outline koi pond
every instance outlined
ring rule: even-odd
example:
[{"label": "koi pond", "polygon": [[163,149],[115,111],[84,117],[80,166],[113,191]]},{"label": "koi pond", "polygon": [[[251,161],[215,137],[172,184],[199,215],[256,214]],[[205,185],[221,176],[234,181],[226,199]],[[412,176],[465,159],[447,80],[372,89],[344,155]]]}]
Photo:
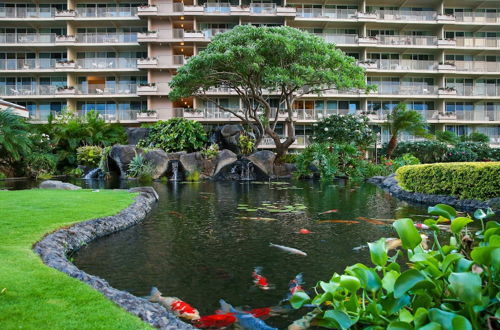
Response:
[{"label": "koi pond", "polygon": [[[370,259],[366,243],[382,237],[394,237],[390,219],[426,214],[426,208],[413,206],[397,200],[372,184],[351,184],[340,181],[330,184],[311,181],[299,181],[290,183],[238,182],[214,182],[153,184],[161,199],[145,221],[129,229],[95,241],[72,256],[76,265],[84,271],[104,278],[113,286],[140,296],[147,296],[154,285],[166,296],[179,297],[199,310],[201,315],[213,314],[219,307],[219,300],[223,299],[234,306],[253,308],[276,306],[287,295],[289,282],[299,273],[303,273],[305,291],[310,291],[317,281],[329,279],[334,272],[341,272],[348,265],[360,262],[369,263]],[[304,310],[265,320],[267,324],[282,329],[304,314]],[[255,267],[262,267],[262,275],[268,279],[271,289],[263,290],[254,284],[252,276]],[[291,254],[270,246],[270,242],[304,251],[308,255]],[[300,229],[308,229],[310,234],[299,234]]]}]

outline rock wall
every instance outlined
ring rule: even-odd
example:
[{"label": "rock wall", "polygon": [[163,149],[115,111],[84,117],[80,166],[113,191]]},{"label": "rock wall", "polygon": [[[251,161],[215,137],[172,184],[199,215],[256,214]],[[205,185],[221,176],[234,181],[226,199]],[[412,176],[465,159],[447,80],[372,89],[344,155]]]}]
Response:
[{"label": "rock wall", "polygon": [[129,189],[130,192],[140,192],[134,203],[117,215],[95,219],[79,223],[67,228],[61,229],[44,237],[41,241],[35,244],[33,249],[41,258],[45,264],[85,283],[103,294],[109,299],[121,307],[157,328],[170,330],[179,329],[195,329],[194,327],[181,321],[172,313],[160,305],[135,296],[127,292],[118,290],[110,286],[105,280],[87,273],[79,269],[66,258],[68,254],[80,248],[84,245],[96,239],[124,229],[134,225],[143,220],[152,207],[158,197],[153,188],[147,187]]},{"label": "rock wall", "polygon": [[368,179],[368,182],[375,184],[387,191],[397,198],[414,203],[429,205],[429,206],[437,204],[447,204],[461,211],[474,211],[478,209],[485,209],[490,207],[495,211],[500,211],[500,202],[498,197],[487,201],[474,200],[470,199],[459,199],[453,196],[428,194],[409,192],[404,190],[400,187],[394,173],[386,177],[382,176],[378,176]]}]

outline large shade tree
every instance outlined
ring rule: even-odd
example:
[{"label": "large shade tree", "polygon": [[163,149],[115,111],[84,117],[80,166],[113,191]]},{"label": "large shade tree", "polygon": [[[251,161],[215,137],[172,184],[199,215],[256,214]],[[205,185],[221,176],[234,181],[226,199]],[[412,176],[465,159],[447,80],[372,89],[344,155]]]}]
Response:
[{"label": "large shade tree", "polygon": [[[294,112],[293,105],[295,100],[310,94],[318,94],[332,89],[343,90],[367,90],[364,69],[356,65],[355,59],[347,55],[333,45],[314,35],[289,27],[256,27],[249,25],[238,26],[226,33],[215,36],[207,48],[192,58],[180,68],[170,83],[172,90],[168,96],[173,100],[188,97],[193,95],[216,107],[237,117],[257,135],[256,146],[264,135],[269,136],[275,142],[278,159],[287,152],[288,148],[295,140]],[[211,87],[227,87],[236,93],[241,99],[241,109],[232,109],[217,102],[217,96],[210,92]],[[284,117],[286,128],[286,139],[282,140],[276,131],[277,123]],[[278,99],[279,111],[273,110],[271,98]]]},{"label": "large shade tree", "polygon": [[422,137],[428,137],[432,136],[428,132],[427,127],[427,123],[420,113],[414,110],[407,109],[406,104],[402,103],[399,103],[388,116],[388,125],[391,136],[387,148],[387,157],[390,159],[394,151],[397,146],[399,134],[403,132]]}]

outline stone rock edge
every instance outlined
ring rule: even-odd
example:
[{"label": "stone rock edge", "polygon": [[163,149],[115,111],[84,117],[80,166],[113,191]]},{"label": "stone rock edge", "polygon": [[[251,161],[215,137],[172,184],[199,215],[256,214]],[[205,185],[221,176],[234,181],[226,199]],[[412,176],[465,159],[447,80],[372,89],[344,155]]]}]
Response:
[{"label": "stone rock edge", "polygon": [[33,249],[41,258],[45,264],[85,283],[103,294],[109,299],[127,311],[137,316],[154,327],[161,329],[197,329],[192,326],[180,320],[172,313],[160,305],[135,296],[127,292],[113,288],[105,280],[87,273],[79,269],[67,259],[67,255],[94,240],[101,237],[106,236],[134,225],[142,221],[151,210],[157,199],[157,194],[152,188],[148,189],[141,188],[128,190],[132,192],[140,192],[134,203],[116,215],[94,219],[75,224],[68,228],[60,229],[46,236],[34,245]]},{"label": "stone rock edge", "polygon": [[386,177],[382,176],[376,176],[368,179],[367,181],[376,185],[387,191],[392,195],[399,199],[414,203],[429,205],[442,204],[447,204],[461,211],[474,211],[478,209],[484,209],[491,207],[495,211],[500,211],[496,206],[497,199],[493,199],[486,201],[467,199],[459,199],[453,196],[428,194],[409,192],[404,190],[400,187],[394,173]]}]

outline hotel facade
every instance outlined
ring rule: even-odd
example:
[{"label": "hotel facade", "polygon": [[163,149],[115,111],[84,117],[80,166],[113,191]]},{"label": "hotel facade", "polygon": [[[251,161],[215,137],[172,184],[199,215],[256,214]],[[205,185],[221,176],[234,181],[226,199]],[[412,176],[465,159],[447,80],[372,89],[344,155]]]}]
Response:
[{"label": "hotel facade", "polygon": [[[463,135],[478,132],[488,135],[492,146],[500,146],[500,1],[452,0],[391,0],[333,1],[303,0],[263,1],[239,0],[208,2],[203,0],[167,1],[153,0],[145,1],[43,0],[33,2],[0,0],[0,98],[28,108],[33,122],[45,122],[50,113],[73,111],[81,115],[95,109],[108,121],[132,125],[177,117],[182,117],[200,121],[209,128],[223,123],[238,122],[236,118],[197,98],[188,98],[174,102],[168,99],[169,83],[177,68],[206,47],[213,36],[241,24],[261,26],[289,26],[313,33],[336,45],[366,68],[368,84],[378,85],[377,91],[367,94],[349,91],[336,91],[305,97],[295,103],[297,141],[291,148],[303,148],[307,143],[314,122],[332,114],[364,114],[374,126],[380,126],[382,143],[388,141],[388,132],[382,125],[393,107],[401,102],[424,115],[432,131],[447,130]],[[238,109],[241,101],[231,91],[221,87],[210,91],[222,106]],[[272,140],[264,139],[262,148],[273,148]],[[278,131],[285,136],[283,124],[278,126]],[[410,136],[404,136],[403,140],[415,140]]]}]

